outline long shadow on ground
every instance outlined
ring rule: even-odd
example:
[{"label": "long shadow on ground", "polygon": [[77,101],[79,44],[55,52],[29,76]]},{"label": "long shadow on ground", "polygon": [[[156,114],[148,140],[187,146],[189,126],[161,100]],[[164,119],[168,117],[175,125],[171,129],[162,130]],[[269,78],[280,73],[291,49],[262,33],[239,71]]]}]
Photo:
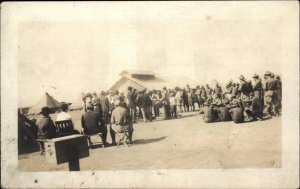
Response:
[{"label": "long shadow on ground", "polygon": [[160,137],[155,139],[142,139],[134,140],[133,142],[135,145],[146,144],[157,142],[158,142],[165,139],[166,138],[168,137],[166,136],[162,136],[164,137]]}]

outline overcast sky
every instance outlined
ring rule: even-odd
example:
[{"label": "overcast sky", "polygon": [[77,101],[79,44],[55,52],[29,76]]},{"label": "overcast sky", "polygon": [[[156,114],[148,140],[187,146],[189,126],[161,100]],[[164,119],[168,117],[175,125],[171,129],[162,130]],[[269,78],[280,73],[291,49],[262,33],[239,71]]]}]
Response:
[{"label": "overcast sky", "polygon": [[[249,79],[255,73],[261,74],[267,70],[280,74],[281,70],[281,59],[283,55],[281,44],[281,37],[283,29],[280,24],[282,15],[280,11],[263,4],[258,7],[247,6],[237,8],[234,4],[219,2],[220,6],[213,6],[207,4],[192,3],[188,6],[171,6],[167,3],[163,6],[157,6],[153,3],[138,4],[134,6],[113,4],[104,4],[97,9],[97,15],[101,15],[101,19],[82,20],[78,19],[63,21],[27,21],[19,23],[19,103],[21,107],[35,104],[44,92],[42,85],[48,85],[56,88],[46,88],[48,92],[59,100],[72,102],[81,92],[106,90],[117,79],[120,72],[125,69],[141,69],[152,70],[158,74],[171,75],[181,75],[188,76],[202,84],[216,79],[222,83],[226,82],[230,79],[236,80],[239,75],[243,74]],[[72,14],[77,15],[76,10]]]}]

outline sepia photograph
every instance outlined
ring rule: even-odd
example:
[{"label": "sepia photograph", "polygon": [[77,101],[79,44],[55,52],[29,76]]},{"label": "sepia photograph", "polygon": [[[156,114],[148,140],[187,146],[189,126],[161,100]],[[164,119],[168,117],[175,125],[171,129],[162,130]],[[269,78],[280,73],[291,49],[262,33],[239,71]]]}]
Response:
[{"label": "sepia photograph", "polygon": [[[1,170],[12,171],[3,186],[9,188],[16,186],[23,188],[95,188],[185,187],[202,188],[261,188],[276,187],[297,188],[299,182],[299,9],[297,2],[203,2],[96,2],[44,3],[40,2],[2,3],[1,20],[1,54],[1,97],[1,143],[2,155],[7,148],[10,155],[1,156]],[[55,178],[55,174],[58,179],[50,185],[43,177]],[[12,109],[5,105],[12,101]],[[223,176],[219,183],[215,178]],[[22,180],[25,185],[16,184]]]}]

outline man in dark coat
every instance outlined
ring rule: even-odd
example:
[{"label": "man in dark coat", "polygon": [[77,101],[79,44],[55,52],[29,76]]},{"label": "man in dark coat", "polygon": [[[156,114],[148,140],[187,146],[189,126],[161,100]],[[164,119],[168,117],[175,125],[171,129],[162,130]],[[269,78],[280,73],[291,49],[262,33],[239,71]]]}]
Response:
[{"label": "man in dark coat", "polygon": [[56,128],[53,121],[49,115],[50,113],[50,109],[47,107],[43,107],[40,113],[41,114],[44,116],[37,122],[38,134],[38,138],[41,139],[49,139],[57,137]]},{"label": "man in dark coat", "polygon": [[108,119],[110,119],[109,114],[109,100],[106,96],[104,91],[101,91],[100,96],[99,98],[103,113],[104,120],[106,124],[109,123],[110,120]]},{"label": "man in dark coat", "polygon": [[105,146],[107,144],[106,140],[107,136],[107,128],[103,119],[102,118],[101,114],[95,111],[93,106],[87,106],[87,112],[84,113],[81,118],[81,123],[83,130],[84,133],[90,135],[101,133],[102,135],[102,142]]},{"label": "man in dark coat", "polygon": [[249,82],[248,83],[242,74],[239,78],[240,82],[239,89],[238,89],[240,93],[241,91],[241,99],[247,98],[250,97],[250,93],[253,92],[252,87]]},{"label": "man in dark coat", "polygon": [[128,105],[129,111],[130,109],[130,114],[132,118],[133,124],[135,121],[135,109],[136,107],[135,100],[134,96],[132,92],[132,88],[130,85],[127,90],[126,96],[126,100]]}]

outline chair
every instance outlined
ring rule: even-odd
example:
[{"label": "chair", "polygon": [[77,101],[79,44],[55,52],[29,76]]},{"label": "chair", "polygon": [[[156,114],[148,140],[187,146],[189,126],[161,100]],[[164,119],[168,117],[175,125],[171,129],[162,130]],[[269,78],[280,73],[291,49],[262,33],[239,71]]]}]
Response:
[{"label": "chair", "polygon": [[89,147],[92,148],[92,146],[96,143],[92,143],[91,138],[93,136],[99,136],[101,140],[101,144],[99,141],[99,143],[103,149],[105,147],[102,140],[102,133],[98,132],[100,133],[88,134],[85,133],[83,128],[82,127],[81,133],[86,136],[87,136],[88,142]]},{"label": "chair", "polygon": [[56,121],[55,124],[57,136],[58,137],[66,136],[75,134],[79,134],[80,133],[76,130],[74,130],[74,126],[73,125],[72,120],[67,120],[63,121]]},{"label": "chair", "polygon": [[120,143],[122,143],[128,147],[129,147],[129,146],[126,141],[129,139],[129,130],[125,130],[120,132],[115,132],[115,133],[118,137],[119,139],[117,144],[117,148],[119,148]]}]

